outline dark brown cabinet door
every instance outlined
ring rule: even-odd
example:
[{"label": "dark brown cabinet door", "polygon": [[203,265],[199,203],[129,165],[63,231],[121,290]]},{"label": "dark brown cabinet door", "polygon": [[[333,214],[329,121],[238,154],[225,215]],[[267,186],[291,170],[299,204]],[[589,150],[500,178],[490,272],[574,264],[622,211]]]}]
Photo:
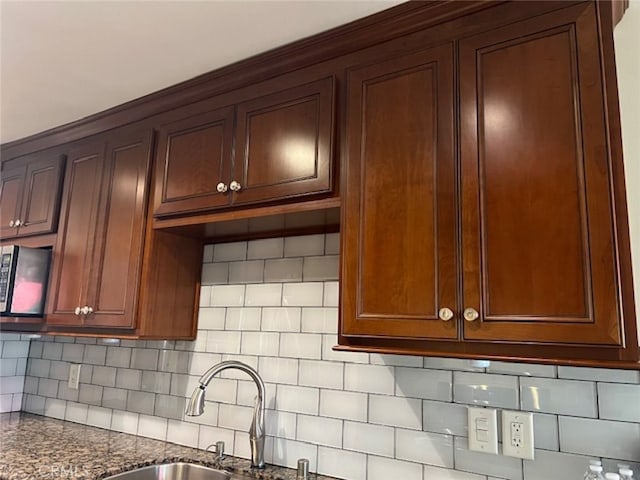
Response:
[{"label": "dark brown cabinet door", "polygon": [[[453,48],[451,43],[432,49],[353,70],[348,73],[347,102],[347,158],[344,164],[342,244],[343,257],[341,277],[341,335],[415,338],[457,338],[456,246],[455,164],[454,159],[454,91]],[[451,318],[446,310],[439,314],[440,309],[451,309]]]},{"label": "dark brown cabinet door", "polygon": [[54,232],[57,228],[58,215],[59,211],[62,174],[64,166],[64,156],[46,153],[31,156],[20,159],[15,166],[2,172],[2,179],[0,183],[0,238],[5,239]]},{"label": "dark brown cabinet door", "polygon": [[92,260],[87,304],[92,308],[93,312],[85,317],[86,326],[134,327],[136,309],[143,256],[143,252],[151,146],[151,132],[142,133],[134,132],[111,137],[107,145],[105,171]]},{"label": "dark brown cabinet door", "polygon": [[137,303],[142,262],[151,149],[151,132],[130,132],[124,131],[109,134],[106,140],[101,139],[72,153],[69,158],[63,200],[61,227],[55,251],[48,320],[48,325],[135,328],[135,312]]},{"label": "dark brown cabinet door", "polygon": [[330,192],[332,188],[332,149],[334,114],[334,77],[329,77],[322,80],[270,94],[239,104],[237,108],[236,152],[232,177],[233,203],[240,204],[269,201]]},{"label": "dark brown cabinet door", "polygon": [[464,307],[479,311],[479,319],[465,324],[465,339],[552,343],[621,345],[622,341],[616,279],[610,161],[608,154],[595,5],[578,6],[471,37],[460,42],[462,203],[462,218]]},{"label": "dark brown cabinet door", "polygon": [[200,211],[228,205],[231,196],[225,192],[228,188],[230,177],[233,134],[233,109],[231,107],[195,116],[172,123],[163,127],[158,135],[155,215],[160,216],[186,212]]},{"label": "dark brown cabinet door", "polygon": [[63,194],[60,227],[54,252],[47,319],[47,325],[82,325],[83,317],[76,313],[76,309],[86,306],[87,288],[90,275],[93,247],[95,240],[104,163],[104,143],[81,147],[70,153],[67,164]]},{"label": "dark brown cabinet door", "polygon": [[4,239],[18,236],[18,229],[15,225],[16,220],[19,219],[25,175],[25,168],[21,166],[9,169],[2,169],[0,177],[0,238]]}]

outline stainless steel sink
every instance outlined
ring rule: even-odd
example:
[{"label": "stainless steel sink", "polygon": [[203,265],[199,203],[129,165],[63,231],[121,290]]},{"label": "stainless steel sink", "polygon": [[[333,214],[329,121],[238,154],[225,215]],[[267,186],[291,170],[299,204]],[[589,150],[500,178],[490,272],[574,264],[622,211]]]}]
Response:
[{"label": "stainless steel sink", "polygon": [[233,474],[228,472],[207,467],[201,465],[186,463],[169,463],[171,464],[154,465],[148,466],[106,477],[104,480],[242,480],[251,478],[245,476]]}]

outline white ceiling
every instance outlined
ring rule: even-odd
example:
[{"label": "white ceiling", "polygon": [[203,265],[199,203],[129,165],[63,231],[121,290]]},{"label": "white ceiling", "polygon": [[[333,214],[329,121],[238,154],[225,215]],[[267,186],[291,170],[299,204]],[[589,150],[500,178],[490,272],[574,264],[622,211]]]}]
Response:
[{"label": "white ceiling", "polygon": [[143,0],[116,1],[70,0],[56,1],[0,0],[0,143],[15,140],[98,112],[250,56],[373,13],[401,2],[397,0],[292,0],[288,1],[256,0],[153,1]]}]

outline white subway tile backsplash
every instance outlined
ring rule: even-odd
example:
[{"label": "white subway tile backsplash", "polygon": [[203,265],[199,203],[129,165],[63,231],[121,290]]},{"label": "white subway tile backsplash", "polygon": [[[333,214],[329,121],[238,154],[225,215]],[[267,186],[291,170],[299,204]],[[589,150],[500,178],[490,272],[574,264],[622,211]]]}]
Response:
[{"label": "white subway tile backsplash", "polygon": [[454,462],[454,436],[411,430],[396,428],[396,458],[402,459],[424,464],[453,468]]},{"label": "white subway tile backsplash", "polygon": [[338,308],[324,308],[307,307],[302,308],[301,331],[305,333],[312,333],[337,334],[338,318]]},{"label": "white subway tile backsplash", "polygon": [[221,243],[213,246],[213,261],[218,262],[231,261],[246,260],[247,256],[247,242],[235,242],[233,243]]},{"label": "white subway tile backsplash", "polygon": [[[263,282],[264,272],[264,260],[254,260],[250,261],[233,262],[229,263],[228,274],[229,283],[233,284],[254,283],[259,283]],[[219,283],[227,283],[225,280]]]},{"label": "white subway tile backsplash", "polygon": [[613,458],[632,461],[640,461],[640,424],[634,423],[561,416],[559,420],[560,446],[562,451],[584,455]]},{"label": "white subway tile backsplash", "polygon": [[557,367],[550,365],[544,365],[524,363],[516,363],[492,361],[489,367],[486,369],[487,373],[508,374],[522,376],[545,377],[553,378],[557,377]]},{"label": "white subway tile backsplash", "polygon": [[237,331],[216,331],[208,333],[207,338],[206,351],[208,352],[220,354],[229,353],[235,354],[240,353],[241,336],[241,332]]},{"label": "white subway tile backsplash", "polygon": [[203,263],[209,263],[213,262],[214,250],[214,246],[213,244],[209,244],[204,246],[203,251]]},{"label": "white subway tile backsplash", "polygon": [[111,427],[112,415],[112,410],[107,408],[89,405],[87,415],[87,424],[93,426],[101,428],[108,429]]},{"label": "white subway tile backsplash", "polygon": [[281,333],[280,336],[280,350],[279,355],[282,357],[288,357],[306,359],[321,359],[322,343],[322,336],[315,334]]},{"label": "white subway tile backsplash", "polygon": [[339,289],[337,281],[330,281],[324,283],[324,293],[322,306],[326,307],[339,307]]},{"label": "white subway tile backsplash", "polygon": [[574,478],[578,479],[582,478],[589,463],[589,457],[559,452],[554,452],[543,450],[535,450],[535,461],[524,461],[524,478],[527,480],[548,480],[553,478],[564,479]]},{"label": "white subway tile backsplash", "polygon": [[368,471],[367,480],[387,480],[391,478],[400,478],[404,480],[422,480],[423,476],[422,471],[422,465],[416,463],[412,463],[370,455],[368,458]]},{"label": "white subway tile backsplash", "polygon": [[[424,465],[423,471],[424,473],[424,480],[485,480],[485,476],[478,475],[470,473],[446,469],[441,467],[437,467],[428,465]],[[492,477],[488,480],[503,480]]]},{"label": "white subway tile backsplash", "polygon": [[273,238],[269,239],[253,240],[248,242],[248,246],[247,259],[260,259],[279,258],[283,257],[284,242],[284,238]]},{"label": "white subway tile backsplash", "polygon": [[452,372],[443,370],[434,370],[419,368],[415,368],[395,367],[396,396],[403,396],[426,399],[447,401],[451,401],[452,397]]},{"label": "white subway tile backsplash", "polygon": [[263,357],[259,359],[259,372],[265,382],[280,384],[286,384],[295,385],[298,381],[299,360],[295,359],[268,357]]},{"label": "white subway tile backsplash", "polygon": [[325,241],[324,235],[309,235],[305,236],[287,237],[284,240],[284,257],[300,257],[317,255],[321,255],[324,253]]},{"label": "white subway tile backsplash", "polygon": [[346,364],[345,367],[344,382],[345,390],[386,394],[393,395],[395,387],[394,367],[381,366],[375,365],[368,365]]},{"label": "white subway tile backsplash", "polygon": [[266,307],[262,309],[262,330],[266,331],[283,332],[300,332],[301,318],[301,309],[297,307]]},{"label": "white subway tile backsplash", "polygon": [[227,313],[227,309],[220,307],[215,308],[211,307],[201,307],[199,310],[198,327],[200,330],[198,334],[198,338],[203,333],[202,330],[225,330],[225,317]]},{"label": "white subway tile backsplash", "polygon": [[607,369],[599,368],[571,367],[563,366],[558,366],[558,378],[593,381],[599,381],[621,383],[640,383],[640,371],[636,370]]},{"label": "white subway tile backsplash", "polygon": [[278,355],[279,347],[280,334],[276,332],[242,332],[240,354],[250,355],[267,356],[274,357]]},{"label": "white subway tile backsplash", "polygon": [[318,471],[326,475],[334,476],[351,480],[366,480],[367,456],[360,453],[320,446],[318,449]]},{"label": "white subway tile backsplash", "polygon": [[423,400],[423,429],[429,432],[461,436],[468,436],[467,411],[467,406],[458,404],[438,401]]},{"label": "white subway tile backsplash", "polygon": [[599,418],[603,419],[616,420],[640,423],[640,385],[631,385],[608,383],[598,383],[598,396]]},{"label": "white subway tile backsplash", "polygon": [[319,390],[316,388],[281,385],[277,385],[277,397],[276,408],[283,411],[313,415],[317,415],[319,406]]},{"label": "white subway tile backsplash", "polygon": [[303,267],[303,279],[305,282],[337,280],[339,272],[339,257],[336,255],[323,255],[325,256],[309,257],[305,257]]},{"label": "white subway tile backsplash", "polygon": [[211,285],[224,284],[228,283],[229,279],[229,263],[205,263],[202,268],[201,281],[202,285]]},{"label": "white subway tile backsplash", "polygon": [[401,427],[412,429],[422,430],[422,408],[420,400],[407,398],[371,394],[369,397],[369,423]]},{"label": "white subway tile backsplash", "polygon": [[522,406],[524,410],[558,414],[575,415],[586,417],[597,417],[596,387],[593,382],[554,379],[532,378],[520,378],[521,388]]},{"label": "white subway tile backsplash", "polygon": [[226,309],[226,321],[224,324],[224,329],[228,330],[255,331],[260,330],[261,326],[261,308],[241,308],[231,307]]},{"label": "white subway tile backsplash", "polygon": [[364,423],[346,421],[344,424],[344,439],[343,448],[347,450],[352,450],[364,453],[379,455],[393,458],[395,449],[395,430],[391,427],[381,426]]},{"label": "white subway tile backsplash", "polygon": [[299,385],[335,389],[342,389],[344,382],[344,367],[343,363],[322,361],[300,360],[299,371]]},{"label": "white subway tile backsplash", "polygon": [[462,437],[455,437],[455,463],[456,469],[471,473],[482,474],[501,479],[514,480],[523,480],[522,464],[522,460],[517,458],[499,455],[494,455],[468,450],[467,439]]},{"label": "white subway tile backsplash", "polygon": [[296,468],[298,459],[305,458],[309,460],[310,467],[310,471],[317,471],[318,451],[318,446],[307,443],[291,440],[284,438],[275,438],[273,444],[273,451],[272,456],[273,460],[276,464],[285,466],[291,468]]},{"label": "white subway tile backsplash", "polygon": [[282,284],[273,283],[275,284],[251,284],[246,286],[246,291],[245,306],[250,306],[257,307],[280,306],[282,301]]},{"label": "white subway tile backsplash", "polygon": [[342,448],[343,429],[341,420],[334,419],[315,416],[298,415],[297,422],[297,432],[296,436],[297,440],[304,441],[315,444],[339,448]]},{"label": "white subway tile backsplash", "polygon": [[264,280],[266,283],[281,282],[298,282],[302,281],[303,267],[303,258],[285,258],[283,259],[273,259],[265,261],[264,274]]},{"label": "white subway tile backsplash", "polygon": [[457,403],[461,403],[504,408],[515,409],[519,408],[519,402],[518,381],[517,377],[502,375],[494,375],[481,373],[459,372],[454,372],[453,400]]},{"label": "white subway tile backsplash", "polygon": [[140,415],[138,421],[138,429],[137,434],[146,437],[160,440],[164,440],[167,438],[168,420],[163,418],[145,415]]},{"label": "white subway tile backsplash", "polygon": [[303,307],[318,307],[323,305],[323,298],[324,284],[320,282],[310,282],[306,283],[289,283],[283,284],[282,306],[294,307],[298,306]]},{"label": "white subway tile backsplash", "polygon": [[[175,420],[168,420],[167,437],[167,441],[178,444],[196,448],[198,447],[199,431],[199,425]],[[114,413],[114,421],[115,419],[115,411]]]},{"label": "white subway tile backsplash", "polygon": [[363,422],[367,421],[368,403],[368,395],[363,393],[359,393],[336,390],[326,390],[322,389],[320,392],[320,407],[319,412],[321,416],[330,417]]},{"label": "white subway tile backsplash", "polygon": [[211,294],[209,306],[218,307],[228,307],[243,306],[245,299],[245,285],[216,285],[211,287]]},{"label": "white subway tile backsplash", "polygon": [[[576,478],[585,470],[588,457],[601,457],[607,466],[640,461],[639,371],[596,369],[492,361],[488,369],[473,367],[469,360],[336,351],[339,295],[338,275],[339,233],[205,246],[198,333],[195,341],[123,341],[118,345],[105,345],[96,338],[46,337],[35,340],[0,332],[0,410],[23,408],[27,411],[204,448],[224,439],[228,453],[249,458],[248,430],[257,389],[244,372],[227,370],[213,380],[207,389],[204,416],[185,417],[185,403],[204,372],[222,360],[238,360],[257,368],[266,383],[266,461],[295,468],[298,457],[310,458],[311,471],[356,480],[388,478],[431,480],[524,480]],[[532,461],[471,452],[467,450],[467,404],[534,411],[536,459]],[[69,364],[82,363],[79,391],[67,388]]]}]

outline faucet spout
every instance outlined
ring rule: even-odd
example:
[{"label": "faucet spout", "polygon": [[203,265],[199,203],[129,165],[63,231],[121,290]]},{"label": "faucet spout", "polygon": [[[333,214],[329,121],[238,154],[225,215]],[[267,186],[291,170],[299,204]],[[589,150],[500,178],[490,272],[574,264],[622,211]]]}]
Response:
[{"label": "faucet spout", "polygon": [[265,430],[265,407],[264,403],[265,393],[265,386],[263,381],[257,372],[250,366],[241,362],[235,361],[225,361],[215,365],[205,372],[199,380],[199,384],[192,394],[185,413],[190,416],[196,416],[201,415],[204,411],[204,397],[207,386],[216,375],[225,370],[230,369],[236,369],[244,372],[250,376],[256,385],[258,392],[254,409],[252,422],[249,431],[251,451],[251,459],[252,467],[263,469],[265,467],[264,456]]}]

